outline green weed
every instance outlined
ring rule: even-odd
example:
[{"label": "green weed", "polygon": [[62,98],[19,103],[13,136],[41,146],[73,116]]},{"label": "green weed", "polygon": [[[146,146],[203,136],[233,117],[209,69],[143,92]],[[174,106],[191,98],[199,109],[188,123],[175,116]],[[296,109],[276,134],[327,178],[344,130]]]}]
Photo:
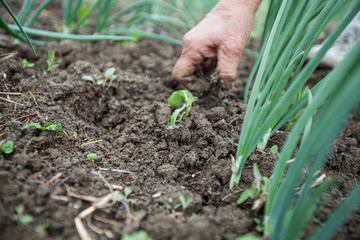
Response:
[{"label": "green weed", "polygon": [[179,196],[180,203],[174,204],[176,205],[171,205],[167,203],[164,203],[164,206],[173,213],[177,210],[176,209],[180,207],[181,206],[183,211],[185,211],[185,210],[192,202],[193,200],[190,196],[190,198],[186,200],[184,196],[182,195]]},{"label": "green weed", "polygon": [[[175,123],[177,122],[181,122],[183,117],[187,117],[188,116],[191,109],[191,106],[194,101],[198,100],[198,98],[193,96],[188,90],[180,90],[173,92],[171,96],[169,97],[168,101],[168,105],[178,107],[184,100],[185,102],[181,108],[176,109],[173,113],[171,117],[171,121],[170,122],[173,128],[175,128]],[[181,112],[181,114],[179,118],[178,117]],[[186,112],[185,110],[186,107]]]},{"label": "green weed", "polygon": [[94,164],[94,159],[98,156],[94,153],[89,153],[88,155],[87,153],[87,158],[89,162],[89,163]]},{"label": "green weed", "polygon": [[4,158],[4,155],[8,155],[12,153],[14,150],[14,141],[11,141],[9,140],[5,142],[6,143],[1,144],[0,149],[0,158]]},{"label": "green weed", "polygon": [[278,153],[278,147],[279,146],[275,145],[273,146],[272,146],[270,150],[270,154],[273,156],[276,156]]},{"label": "green weed", "polygon": [[42,131],[52,131],[61,133],[62,135],[57,136],[54,138],[61,138],[66,137],[68,141],[68,148],[70,149],[72,145],[73,145],[77,138],[77,134],[78,133],[74,132],[72,137],[69,136],[60,123],[45,123],[44,126],[41,126],[41,124],[32,122],[28,123],[26,123],[22,128],[22,130],[31,128],[35,128]]},{"label": "green weed", "polygon": [[229,102],[228,98],[224,98],[221,103],[221,106],[225,108],[227,107],[230,102]]},{"label": "green weed", "polygon": [[249,198],[255,199],[259,199],[265,195],[266,195],[269,189],[270,185],[270,180],[267,176],[262,176],[260,172],[256,163],[254,163],[253,168],[253,172],[255,179],[252,185],[251,189],[246,190],[242,193],[237,201],[237,204],[241,204],[247,200]]},{"label": "green weed", "polygon": [[24,68],[29,67],[33,67],[36,65],[33,63],[28,62],[28,60],[24,58],[24,59],[19,58],[19,65],[23,67]]},{"label": "green weed", "polygon": [[50,226],[50,223],[46,223],[42,224],[35,226],[34,230],[37,232],[40,232],[45,230],[49,228],[50,228],[51,224]]},{"label": "green weed", "polygon": [[119,192],[114,196],[114,200],[116,201],[123,202],[123,201],[128,202],[135,204],[136,204],[136,200],[129,198],[128,198],[131,193],[133,192],[131,188],[127,187],[124,188],[124,193]]},{"label": "green weed", "polygon": [[263,232],[264,229],[263,224],[260,219],[256,218],[253,219],[253,220],[256,224],[256,231],[261,232]]},{"label": "green weed", "polygon": [[151,240],[151,238],[147,235],[146,231],[142,230],[139,231],[131,235],[128,235],[122,236],[121,240]]},{"label": "green weed", "polygon": [[100,85],[104,88],[106,87],[107,82],[109,82],[106,89],[107,90],[110,88],[113,82],[117,77],[118,76],[114,75],[115,71],[115,68],[111,68],[107,69],[104,75],[104,79],[103,79],[96,81],[95,80],[92,76],[86,75],[82,76],[82,79],[87,81],[91,81],[93,84]]},{"label": "green weed", "polygon": [[42,66],[42,70],[45,74],[58,67],[60,63],[60,61],[56,61],[55,58],[55,53],[52,51],[48,51],[48,56],[47,63],[48,67],[46,69],[43,67]]},{"label": "green weed", "polygon": [[19,205],[15,207],[15,212],[17,213],[12,216],[12,220],[16,222],[20,225],[26,225],[32,222],[33,222],[34,219],[33,216],[26,214],[24,214],[24,207],[21,205]]}]

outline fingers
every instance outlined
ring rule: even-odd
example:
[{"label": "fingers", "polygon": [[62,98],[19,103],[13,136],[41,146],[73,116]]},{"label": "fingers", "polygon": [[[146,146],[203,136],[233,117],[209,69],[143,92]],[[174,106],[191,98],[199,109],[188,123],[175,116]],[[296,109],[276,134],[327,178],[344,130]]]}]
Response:
[{"label": "fingers", "polygon": [[200,53],[192,53],[194,54],[181,55],[181,56],[176,63],[174,68],[172,74],[175,80],[176,80],[181,84],[186,86],[186,81],[192,78],[197,66],[198,65],[202,62],[203,58]]},{"label": "fingers", "polygon": [[[211,46],[211,42],[206,42],[199,40],[196,38],[192,38],[185,36],[183,40],[183,49],[182,54],[176,63],[173,70],[172,74],[174,78],[181,84],[186,85],[186,80],[191,79],[197,68],[204,65],[207,67],[210,67],[215,64],[213,62],[216,57],[217,53],[215,49]],[[211,60],[205,60],[209,58]]]},{"label": "fingers", "polygon": [[226,44],[226,43],[220,46],[219,45],[218,54],[218,60],[216,69],[219,73],[220,77],[225,83],[229,84],[232,89],[233,87],[235,78],[236,78],[237,69],[243,49],[242,45]]}]

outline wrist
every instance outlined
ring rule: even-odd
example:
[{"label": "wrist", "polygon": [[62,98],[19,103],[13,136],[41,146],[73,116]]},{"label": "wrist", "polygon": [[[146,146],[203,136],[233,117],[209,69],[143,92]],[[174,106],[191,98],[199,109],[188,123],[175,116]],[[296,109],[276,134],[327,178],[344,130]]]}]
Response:
[{"label": "wrist", "polygon": [[256,12],[262,0],[219,0],[218,4],[215,6],[214,10],[219,11],[236,11],[249,13],[253,15],[255,15]]}]

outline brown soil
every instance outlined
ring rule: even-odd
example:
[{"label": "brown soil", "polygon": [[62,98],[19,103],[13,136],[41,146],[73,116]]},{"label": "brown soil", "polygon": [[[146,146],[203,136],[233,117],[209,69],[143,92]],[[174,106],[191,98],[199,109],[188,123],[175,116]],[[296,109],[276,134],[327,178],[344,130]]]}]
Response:
[{"label": "brown soil", "polygon": [[[80,198],[74,194],[100,199],[110,193],[108,184],[115,185],[115,191],[129,186],[133,191],[129,197],[137,202],[126,209],[126,203],[116,202],[98,209],[82,222],[93,239],[106,239],[112,234],[118,239],[123,234],[127,234],[144,229],[152,239],[233,239],[247,233],[257,234],[253,217],[262,218],[263,210],[251,211],[252,200],[238,207],[235,203],[241,192],[250,187],[253,180],[252,166],[256,161],[262,174],[270,178],[276,158],[269,154],[269,148],[276,143],[281,148],[288,133],[279,131],[270,141],[264,152],[255,151],[250,157],[242,175],[241,183],[232,190],[227,189],[231,174],[231,156],[235,155],[239,135],[246,108],[241,99],[244,85],[253,61],[250,57],[243,56],[235,90],[229,93],[223,87],[221,92],[217,91],[219,83],[212,80],[204,87],[197,86],[192,93],[200,98],[194,105],[189,116],[172,129],[169,122],[173,108],[167,106],[167,99],[173,91],[182,88],[171,78],[171,71],[180,50],[169,45],[143,40],[135,46],[126,48],[107,43],[70,43],[37,49],[39,58],[35,58],[27,46],[0,46],[0,92],[22,93],[19,95],[0,95],[10,101],[0,100],[0,142],[5,139],[15,141],[15,152],[0,161],[0,239],[80,239],[73,219],[81,212],[92,205],[89,199]],[[360,172],[360,130],[358,129],[336,145],[325,170],[327,174],[336,176],[343,180],[333,199],[314,221],[317,226],[329,215],[330,211],[356,183]],[[66,138],[54,138],[60,134],[32,129],[20,130],[24,123],[29,121],[41,123],[52,122],[61,124],[72,140],[74,131],[78,134],[75,142]],[[344,227],[340,229],[334,239],[357,239],[360,234],[360,211],[356,211]],[[83,75],[91,75],[99,79],[109,67],[115,67],[117,78],[108,90],[81,79]],[[40,66],[45,66],[48,49],[54,50],[61,65],[46,75],[42,73]],[[24,213],[34,216],[34,222],[26,226],[17,224],[12,218],[17,205],[24,206]],[[180,195],[193,200],[188,208],[169,211],[164,204],[178,204]],[[16,63],[19,56],[37,64],[34,68],[23,69]],[[88,162],[86,155],[91,152],[97,154],[94,165]],[[45,230],[37,231],[33,229],[41,224],[50,224]],[[228,107],[221,107],[224,95],[229,99]],[[101,142],[84,146],[80,145],[100,138]],[[104,233],[96,233],[97,229],[109,231]],[[16,50],[18,54],[14,56],[8,55]],[[358,123],[359,119],[354,119],[353,124]]]}]

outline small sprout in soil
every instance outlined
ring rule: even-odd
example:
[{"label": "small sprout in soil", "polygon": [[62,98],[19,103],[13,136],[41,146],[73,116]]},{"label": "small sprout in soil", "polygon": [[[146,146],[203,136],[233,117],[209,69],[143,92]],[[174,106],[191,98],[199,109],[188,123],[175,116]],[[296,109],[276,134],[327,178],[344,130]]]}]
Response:
[{"label": "small sprout in soil", "polygon": [[37,232],[41,232],[47,229],[51,226],[50,223],[45,223],[43,224],[42,224],[35,226],[34,230]]},{"label": "small sprout in soil", "polygon": [[46,74],[46,73],[51,71],[53,69],[58,67],[60,63],[60,61],[55,61],[55,53],[52,51],[48,51],[48,57],[47,64],[48,66],[46,70],[44,67],[42,67],[42,71]]},{"label": "small sprout in soil", "polygon": [[[198,100],[198,98],[193,96],[188,90],[180,90],[173,92],[171,96],[169,97],[168,101],[168,105],[178,107],[184,100],[185,102],[181,108],[176,109],[173,113],[171,117],[171,121],[170,122],[173,128],[175,128],[175,122],[181,122],[182,118],[188,116],[191,109],[191,106],[194,101]],[[178,115],[181,113],[180,117],[178,119]],[[186,112],[185,110],[186,107]]]},{"label": "small sprout in soil", "polygon": [[94,164],[94,159],[98,156],[94,153],[89,153],[88,155],[87,153],[87,158],[89,162],[89,163]]},{"label": "small sprout in soil", "polygon": [[108,81],[109,82],[106,89],[107,90],[110,88],[113,82],[117,77],[118,76],[114,75],[115,71],[115,68],[112,67],[112,68],[107,69],[104,75],[104,79],[103,79],[96,81],[95,80],[92,76],[86,75],[82,76],[82,79],[87,81],[91,81],[93,84],[102,85],[102,86],[104,89]]},{"label": "small sprout in soil", "polygon": [[127,187],[124,188],[124,193],[122,193],[118,192],[114,197],[115,202],[116,201],[123,202],[123,201],[128,202],[135,204],[136,204],[136,201],[133,199],[128,198],[129,195],[133,192],[131,188]]},{"label": "small sprout in soil", "polygon": [[256,231],[261,232],[263,232],[264,228],[263,229],[263,224],[260,219],[256,218],[253,219],[256,224]]},{"label": "small sprout in soil", "polygon": [[174,213],[176,209],[180,207],[181,205],[181,203],[176,204],[173,206],[167,203],[164,203],[164,206],[172,213]]},{"label": "small sprout in soil", "polygon": [[57,137],[59,138],[63,137],[67,135],[64,131],[62,125],[59,123],[45,123],[44,126],[41,126],[41,124],[32,122],[28,123],[26,123],[22,128],[22,130],[30,128],[35,128],[42,131],[50,131],[59,132],[63,134],[63,135]]},{"label": "small sprout in soil", "polygon": [[178,203],[173,206],[167,203],[164,203],[164,206],[173,213],[175,212],[175,210],[181,206],[183,211],[190,205],[193,200],[191,197],[190,197],[187,201],[183,195],[180,195],[179,197],[180,203]]},{"label": "small sprout in soil", "polygon": [[26,123],[22,128],[22,130],[30,128],[35,128],[42,131],[50,131],[59,132],[63,134],[55,137],[56,138],[61,138],[66,137],[68,141],[68,148],[70,149],[77,137],[77,133],[75,131],[73,134],[73,138],[70,137],[63,128],[61,124],[59,123],[45,123],[44,126],[41,126],[41,124],[32,122],[28,123]]},{"label": "small sprout in soil", "polygon": [[20,164],[18,164],[11,169],[15,172],[16,172],[20,171],[24,169],[24,166]]},{"label": "small sprout in soil", "polygon": [[28,60],[24,58],[24,59],[19,58],[19,65],[24,68],[29,67],[33,67],[36,65],[33,63],[28,62]]},{"label": "small sprout in soil", "polygon": [[259,199],[265,195],[266,195],[269,189],[270,185],[270,180],[268,177],[262,176],[260,172],[256,163],[254,163],[253,168],[253,172],[255,179],[252,185],[251,189],[246,190],[242,193],[237,201],[237,204],[241,204],[247,200],[249,198],[255,199]]},{"label": "small sprout in soil", "polygon": [[139,231],[131,235],[126,235],[122,236],[121,240],[150,240],[152,239],[148,236],[146,231],[142,230]]},{"label": "small sprout in soil", "polygon": [[0,158],[4,159],[4,155],[8,155],[12,153],[13,153],[14,149],[14,141],[9,141],[11,140],[4,142],[6,143],[1,144],[0,149]]},{"label": "small sprout in soil", "polygon": [[278,147],[279,146],[275,145],[273,146],[272,146],[270,150],[270,154],[273,156],[276,156],[278,153]]},{"label": "small sprout in soil", "polygon": [[229,102],[228,98],[224,98],[221,103],[221,106],[225,108],[228,106]]},{"label": "small sprout in soil", "polygon": [[190,205],[193,200],[191,197],[190,197],[187,201],[183,195],[180,195],[179,198],[183,211]]},{"label": "small sprout in soil", "polygon": [[235,239],[238,240],[262,240],[262,238],[257,236],[255,236],[251,234],[246,234],[248,235],[241,236]]},{"label": "small sprout in soil", "polygon": [[12,220],[17,222],[20,225],[26,225],[34,221],[33,216],[25,214],[24,213],[24,207],[22,205],[17,205],[15,208],[15,212],[17,213],[12,216]]}]

